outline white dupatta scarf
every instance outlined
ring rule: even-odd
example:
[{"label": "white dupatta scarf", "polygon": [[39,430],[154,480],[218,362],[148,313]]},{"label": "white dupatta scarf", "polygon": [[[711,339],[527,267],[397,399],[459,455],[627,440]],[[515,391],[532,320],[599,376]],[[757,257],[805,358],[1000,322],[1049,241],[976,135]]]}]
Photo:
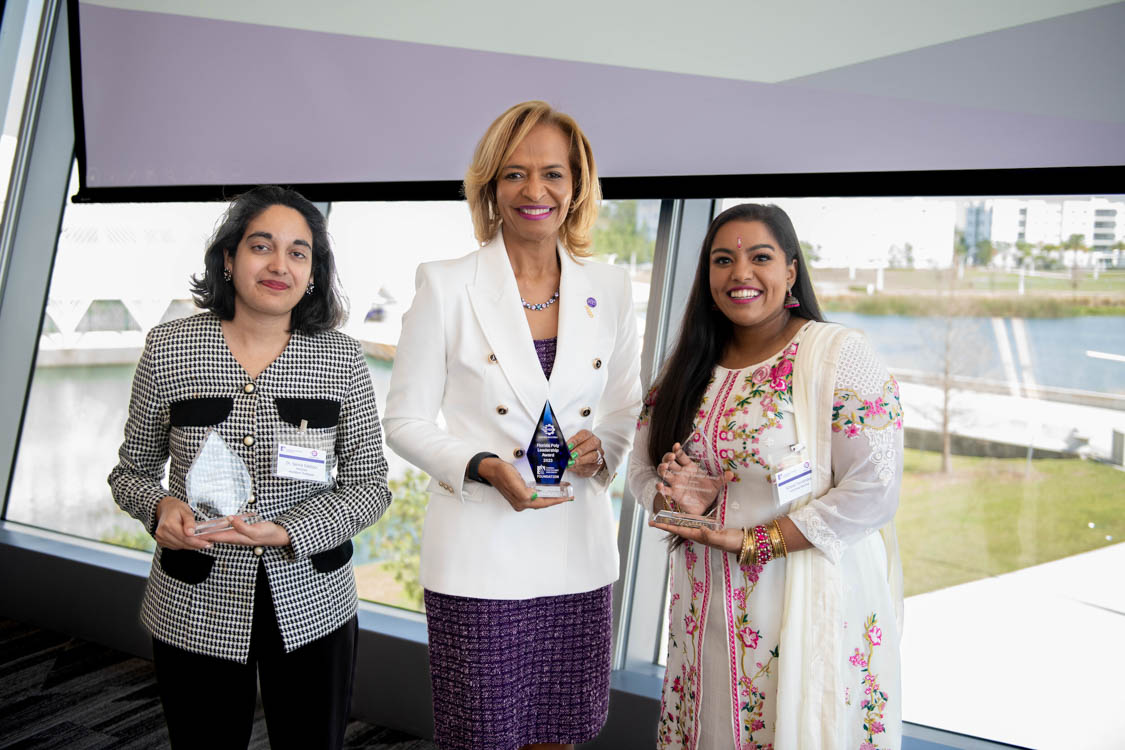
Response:
[{"label": "white dupatta scarf", "polygon": [[[842,611],[843,585],[839,567],[815,548],[792,553],[786,559],[786,574],[779,654],[775,750],[845,750],[846,736],[843,681]],[[794,366],[793,399],[798,440],[808,448],[811,466],[815,467],[812,495],[792,511],[832,488],[831,425],[837,366],[842,345],[850,330],[837,324],[813,324],[803,335]],[[900,631],[902,624],[902,582],[893,522],[880,529],[887,552],[891,591]]]}]

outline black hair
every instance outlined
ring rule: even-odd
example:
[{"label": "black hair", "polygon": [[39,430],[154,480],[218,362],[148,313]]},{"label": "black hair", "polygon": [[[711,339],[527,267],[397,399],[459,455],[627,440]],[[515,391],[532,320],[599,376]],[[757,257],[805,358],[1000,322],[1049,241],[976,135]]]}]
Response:
[{"label": "black hair", "polygon": [[792,222],[786,213],[776,205],[740,204],[724,211],[711,222],[702,244],[695,279],[676,346],[662,369],[649,404],[651,418],[647,457],[655,467],[674,443],[682,441],[689,433],[708,383],[733,334],[733,326],[727,317],[714,306],[710,288],[710,250],[718,231],[730,221],[759,221],[766,225],[784,251],[787,264],[796,260],[796,277],[791,290],[801,304],[790,311],[794,317],[824,322]]},{"label": "black hair", "polygon": [[299,212],[305,220],[312,236],[312,280],[314,287],[312,294],[305,294],[291,312],[290,329],[309,335],[337,328],[345,321],[348,307],[339,285],[325,217],[316,206],[294,190],[275,186],[259,186],[233,199],[210,241],[204,256],[205,269],[202,277],[192,276],[191,288],[196,306],[214,313],[222,320],[232,320],[235,310],[235,292],[233,284],[224,280],[225,255],[234,256],[250,222],[273,205],[286,206]]}]

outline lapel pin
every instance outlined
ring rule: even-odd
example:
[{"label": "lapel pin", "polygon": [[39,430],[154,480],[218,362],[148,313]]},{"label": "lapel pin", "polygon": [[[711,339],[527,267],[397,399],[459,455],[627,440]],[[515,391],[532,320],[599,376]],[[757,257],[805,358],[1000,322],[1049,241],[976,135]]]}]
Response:
[{"label": "lapel pin", "polygon": [[597,307],[597,300],[593,297],[588,297],[586,301],[586,311],[589,317],[593,318],[594,316],[593,308]]}]

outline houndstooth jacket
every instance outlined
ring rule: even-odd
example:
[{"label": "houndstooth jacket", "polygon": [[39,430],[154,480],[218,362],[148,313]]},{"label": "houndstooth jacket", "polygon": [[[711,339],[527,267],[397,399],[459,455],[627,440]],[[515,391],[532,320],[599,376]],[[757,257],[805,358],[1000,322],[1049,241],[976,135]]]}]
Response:
[{"label": "houndstooth jacket", "polygon": [[[336,331],[307,335],[295,331],[283,353],[252,381],[227,348],[218,317],[205,313],[159,325],[151,330],[135,374],[119,462],[108,478],[116,503],[154,533],[156,504],[167,495],[185,499],[185,476],[209,429],[214,428],[250,471],[253,489],[245,509],[284,527],[292,540],[290,547],[249,547],[219,543],[203,551],[157,549],[142,604],[141,621],[157,639],[188,651],[243,662],[248,659],[256,578],[261,562],[267,575],[281,636],[288,652],[333,631],[354,615],[358,606],[350,538],[379,518],[390,502],[381,432],[370,375],[359,343]],[[326,485],[274,476],[275,439],[283,424],[297,425],[307,419],[307,433],[334,447],[335,479]],[[168,487],[161,485],[169,458]]]}]

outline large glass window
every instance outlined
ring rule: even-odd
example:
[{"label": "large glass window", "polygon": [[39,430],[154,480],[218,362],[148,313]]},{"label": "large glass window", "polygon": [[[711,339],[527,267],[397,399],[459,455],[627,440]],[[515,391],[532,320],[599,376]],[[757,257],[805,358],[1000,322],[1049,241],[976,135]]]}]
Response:
[{"label": "large glass window", "polygon": [[[1115,645],[1122,637],[1119,572],[1125,561],[1125,471],[1125,236],[1094,244],[1094,208],[1104,212],[1125,210],[1125,197],[1084,197],[1049,199],[775,199],[790,214],[807,256],[818,297],[829,319],[864,331],[899,382],[907,420],[905,474],[897,520],[907,597],[903,649],[903,715],[907,721],[1033,747],[1109,747],[1125,733],[1125,723],[1112,703],[1123,658]],[[1050,704],[1043,721],[1028,722],[1028,710]],[[681,252],[697,252],[699,238],[684,238]],[[1020,219],[1034,220],[1036,236],[1030,241]],[[722,200],[719,210],[744,201]]]},{"label": "large glass window", "polygon": [[34,56],[37,36],[43,9],[42,0],[23,0],[6,3],[3,7],[0,28],[0,197],[0,208],[6,199],[10,176],[19,136],[23,112]]},{"label": "large glass window", "polygon": [[[189,277],[202,271],[203,250],[226,204],[221,203],[114,205],[68,204],[65,212],[11,494],[9,520],[140,549],[152,549],[152,539],[139,524],[115,506],[106,483],[122,435],[133,373],[148,329],[161,322],[196,313],[188,292]],[[476,248],[469,213],[464,202],[392,203],[333,203],[328,217],[341,281],[351,309],[343,331],[363,342],[381,411],[385,406],[402,316],[412,303],[416,268],[421,262],[462,256]],[[362,598],[420,611],[423,603],[417,574],[428,477],[388,450],[394,501],[386,517],[358,537],[354,564]],[[659,202],[607,201],[595,233],[595,261],[626,265],[632,274],[639,332],[643,333]],[[624,471],[611,489],[615,511],[619,513],[624,491]]]}]

